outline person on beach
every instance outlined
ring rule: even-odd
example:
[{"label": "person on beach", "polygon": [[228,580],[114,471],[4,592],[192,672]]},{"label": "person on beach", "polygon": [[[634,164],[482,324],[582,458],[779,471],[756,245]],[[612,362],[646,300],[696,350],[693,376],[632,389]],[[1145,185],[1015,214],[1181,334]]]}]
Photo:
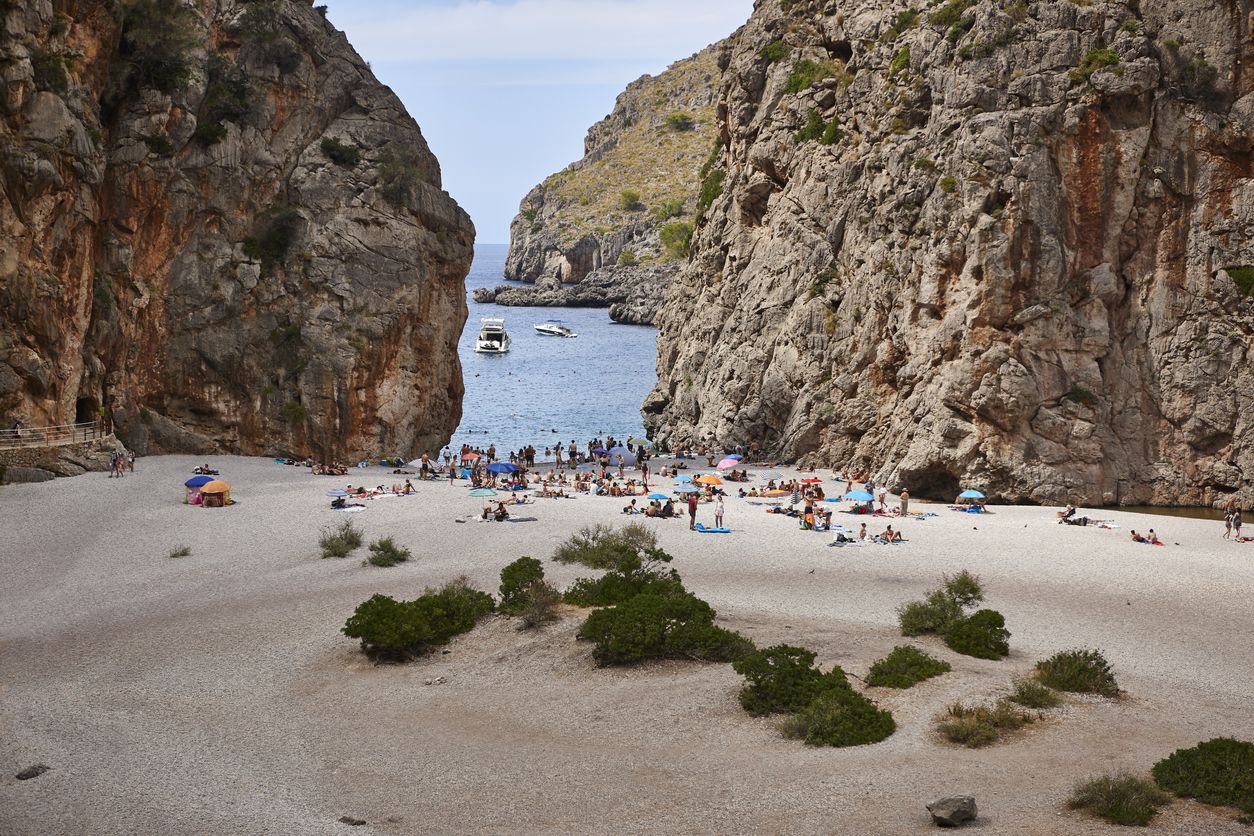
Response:
[{"label": "person on beach", "polygon": [[135,467],[136,453],[132,450],[128,450],[126,453],[126,459],[127,467],[131,473],[134,473]]},{"label": "person on beach", "polygon": [[722,528],[724,524],[723,522],[725,509],[723,496],[720,495],[716,498],[714,511],[715,527],[718,528]]},{"label": "person on beach", "polygon": [[863,522],[860,527],[857,537],[859,541],[863,541],[867,540],[868,536],[867,528],[867,524]]},{"label": "person on beach", "polygon": [[908,516],[909,496],[908,490],[903,489],[900,494],[900,514],[903,516]]},{"label": "person on beach", "polygon": [[698,504],[698,499],[697,494],[694,492],[688,494],[687,501],[689,517],[690,517],[690,530],[694,530],[695,528]]},{"label": "person on beach", "polygon": [[1145,539],[1148,543],[1156,545],[1163,545],[1161,541],[1153,529],[1150,529],[1147,534]]},{"label": "person on beach", "polygon": [[1234,511],[1232,518],[1232,526],[1234,538],[1239,542],[1241,538],[1242,517],[1240,509],[1239,508]]},{"label": "person on beach", "polygon": [[894,531],[891,525],[888,525],[885,531],[880,535],[880,539],[887,543],[900,542],[904,540],[900,531]]},{"label": "person on beach", "polygon": [[880,512],[886,511],[886,507],[887,489],[884,487],[880,487],[877,496]]},{"label": "person on beach", "polygon": [[1140,543],[1144,543],[1148,542],[1145,537],[1144,537],[1134,530],[1133,529],[1130,533],[1132,542]]},{"label": "person on beach", "polygon": [[1231,538],[1232,524],[1232,512],[1225,512],[1224,523],[1224,530],[1223,539],[1227,540]]}]

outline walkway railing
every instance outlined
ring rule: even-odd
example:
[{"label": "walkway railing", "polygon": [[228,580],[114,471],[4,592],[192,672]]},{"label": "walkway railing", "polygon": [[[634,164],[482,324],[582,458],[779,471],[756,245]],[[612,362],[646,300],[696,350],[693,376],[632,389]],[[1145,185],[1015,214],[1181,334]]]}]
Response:
[{"label": "walkway railing", "polygon": [[99,421],[54,426],[12,428],[0,430],[0,448],[29,447],[85,442],[99,438],[103,435]]}]

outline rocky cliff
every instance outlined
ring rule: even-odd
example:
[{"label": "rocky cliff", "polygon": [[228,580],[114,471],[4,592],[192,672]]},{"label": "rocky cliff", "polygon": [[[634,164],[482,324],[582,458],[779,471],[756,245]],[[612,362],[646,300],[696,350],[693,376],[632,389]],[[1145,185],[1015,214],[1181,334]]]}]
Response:
[{"label": "rocky cliff", "polygon": [[227,450],[254,453],[288,450],[326,454],[435,449],[459,422],[462,387],[455,345],[466,315],[463,283],[471,258],[473,225],[440,186],[439,166],[398,99],[377,81],[346,40],[307,0],[32,0],[1,3],[0,79],[0,414],[23,417],[31,425],[111,416],[122,439],[142,452]]},{"label": "rocky cliff", "polygon": [[659,384],[644,406],[646,424],[661,441],[760,442],[777,455],[830,464],[865,463],[887,484],[924,496],[950,498],[964,485],[1017,501],[1212,503],[1234,493],[1254,501],[1254,171],[1254,23],[1249,2],[948,0],[917,11],[903,2],[760,0],[749,22],[729,41],[717,114],[724,151],[705,180],[714,202],[698,221],[691,260],[673,286],[659,317]]},{"label": "rocky cliff", "polygon": [[536,186],[522,201],[513,223],[504,276],[527,282],[548,279],[555,283],[578,283],[595,270],[644,264],[652,269],[640,275],[629,270],[598,276],[597,285],[636,284],[643,275],[660,282],[653,291],[659,297],[687,254],[692,217],[696,210],[698,173],[716,140],[714,101],[722,80],[716,59],[719,44],[674,64],[658,76],[642,76],[619,95],[612,113],[590,128],[585,139],[585,157]]}]

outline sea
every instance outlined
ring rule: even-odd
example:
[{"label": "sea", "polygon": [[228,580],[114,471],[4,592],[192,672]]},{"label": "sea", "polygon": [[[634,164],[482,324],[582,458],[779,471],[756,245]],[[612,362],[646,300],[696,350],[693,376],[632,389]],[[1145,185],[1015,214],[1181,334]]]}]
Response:
[{"label": "sea", "polygon": [[[516,450],[532,443],[541,453],[546,447],[575,440],[581,447],[591,438],[611,435],[618,439],[644,435],[639,407],[656,382],[656,328],[612,323],[605,308],[508,307],[474,302],[473,289],[511,283],[502,278],[507,245],[478,244],[466,283],[469,315],[458,346],[465,385],[462,420],[452,439],[454,450],[464,443],[484,448],[494,443],[499,451]],[[512,349],[502,356],[474,353],[474,343],[483,317],[504,318]],[[533,325],[556,319],[579,334],[575,339],[544,336],[535,331]]]}]

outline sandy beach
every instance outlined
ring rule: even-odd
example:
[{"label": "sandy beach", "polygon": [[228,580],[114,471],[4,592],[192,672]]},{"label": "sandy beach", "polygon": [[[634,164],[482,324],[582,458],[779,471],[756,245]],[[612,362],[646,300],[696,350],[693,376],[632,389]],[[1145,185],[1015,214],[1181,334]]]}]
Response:
[{"label": "sandy beach", "polygon": [[[495,594],[501,567],[522,555],[538,556],[559,588],[592,571],[550,562],[554,547],[585,523],[624,523],[621,498],[542,499],[525,510],[537,523],[454,522],[482,508],[462,483],[421,482],[414,497],[374,499],[352,517],[330,511],[325,491],[335,486],[397,482],[382,468],[333,479],[260,459],[213,457],[238,504],[225,510],[184,506],[181,487],[199,458],[170,456],[139,460],[137,473],[116,481],[99,474],[0,489],[6,524],[0,534],[0,831],[6,834],[675,833],[924,833],[934,829],[922,805],[944,794],[975,794],[984,833],[1087,834],[1123,832],[1064,807],[1075,780],[1120,768],[1142,772],[1174,750],[1217,736],[1254,739],[1254,545],[1223,541],[1221,521],[1087,511],[1119,526],[1115,531],[1057,525],[1053,508],[995,506],[982,516],[912,503],[939,516],[898,522],[908,542],[897,546],[829,548],[830,538],[732,496],[726,503],[730,535],[697,535],[681,520],[649,521],[689,588],[717,608],[720,622],[763,645],[800,644],[858,677],[896,644],[912,643],[953,664],[953,672],[904,691],[868,689],[897,719],[898,731],[882,744],[846,749],[810,748],[780,736],[771,720],[749,717],[735,699],[741,680],[728,665],[670,662],[629,669],[598,669],[575,636],[579,615],[530,633],[503,617],[491,618],[435,655],[406,666],[373,666],[339,630],[356,605],[377,592],[408,598],[461,574]],[[960,749],[935,737],[930,718],[955,699],[992,699],[1043,656],[1074,647],[1098,647],[1112,660],[1126,698],[1075,698],[1015,739],[981,750]],[[894,610],[963,568],[978,574],[1012,633],[1010,658],[993,663],[958,655],[933,638],[902,639]],[[391,536],[415,558],[393,569],[362,566],[363,549],[343,561],[318,558],[317,531],[347,517],[373,538]],[[1177,801],[1148,828],[1154,834],[1250,834],[1229,812]],[[1167,546],[1130,543],[1129,530],[1152,528]],[[40,762],[52,770],[34,780],[15,781],[16,772]],[[188,558],[167,557],[180,544],[191,548]],[[836,521],[856,528],[858,517],[837,513]],[[344,815],[368,822],[355,828],[337,821]]]}]

